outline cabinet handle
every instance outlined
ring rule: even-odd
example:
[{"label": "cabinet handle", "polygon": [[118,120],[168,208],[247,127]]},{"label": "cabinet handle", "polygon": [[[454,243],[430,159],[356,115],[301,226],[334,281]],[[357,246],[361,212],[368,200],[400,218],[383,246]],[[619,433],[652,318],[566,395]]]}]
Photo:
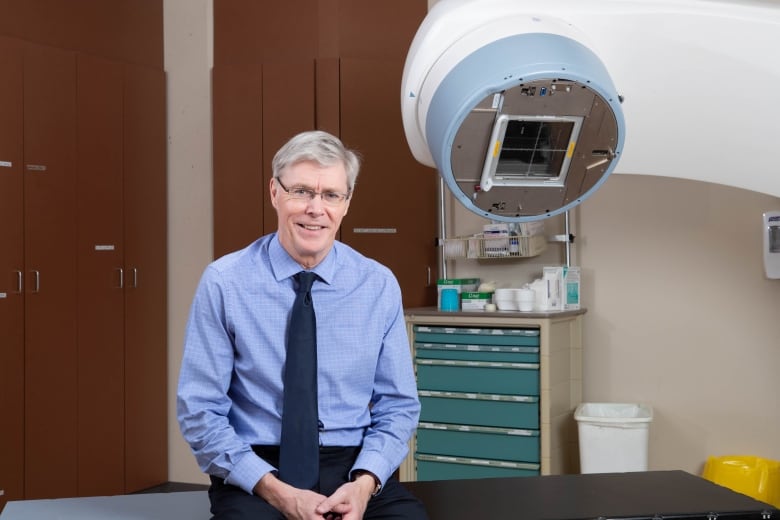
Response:
[{"label": "cabinet handle", "polygon": [[133,267],[132,272],[132,288],[137,288],[138,286],[138,269]]},{"label": "cabinet handle", "polygon": [[431,286],[431,270],[430,266],[427,266],[427,279],[426,286],[429,287]]},{"label": "cabinet handle", "polygon": [[124,286],[124,272],[123,268],[117,268],[117,270],[119,274],[119,284],[118,288],[123,290]]},{"label": "cabinet handle", "polygon": [[417,359],[416,362],[419,365],[455,367],[498,368],[504,369],[533,370],[538,370],[540,365],[537,363],[503,362],[481,361],[466,361],[446,359]]},{"label": "cabinet handle", "polygon": [[17,279],[17,293],[22,293],[23,291],[23,272],[21,271],[16,271]]},{"label": "cabinet handle", "polygon": [[33,273],[34,277],[34,287],[32,292],[35,293],[39,293],[40,291],[40,275],[39,271],[35,270],[32,270],[31,273]]}]

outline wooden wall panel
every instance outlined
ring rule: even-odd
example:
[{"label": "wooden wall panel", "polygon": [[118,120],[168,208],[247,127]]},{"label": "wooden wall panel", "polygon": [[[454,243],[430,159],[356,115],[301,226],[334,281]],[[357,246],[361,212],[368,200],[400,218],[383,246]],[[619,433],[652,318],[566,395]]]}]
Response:
[{"label": "wooden wall panel", "polygon": [[76,54],[28,44],[25,49],[24,84],[25,242],[25,260],[28,268],[25,301],[25,433],[25,498],[45,498],[77,495],[77,376],[77,325],[75,298],[77,291],[76,244]]},{"label": "wooden wall panel", "polygon": [[368,2],[364,0],[339,0],[339,32],[339,51],[341,57],[387,59],[405,59],[410,44],[420,24],[427,13],[427,0],[397,0],[393,2]]},{"label": "wooden wall panel", "polygon": [[317,129],[329,132],[336,136],[340,135],[340,61],[336,58],[321,58],[316,61],[315,96],[315,124]]},{"label": "wooden wall panel", "polygon": [[133,492],[166,482],[168,478],[168,440],[167,257],[167,175],[166,76],[160,69],[127,65],[125,71],[123,146],[124,169],[125,309],[125,406],[125,492]]},{"label": "wooden wall panel", "polygon": [[61,0],[0,0],[0,33],[46,45],[163,69],[164,63],[163,30],[163,0],[69,0],[65,2]]},{"label": "wooden wall panel", "polygon": [[318,0],[290,0],[282,2],[275,2],[251,0],[214,0],[214,33],[215,37],[214,56],[215,67],[238,64],[258,64],[264,61],[273,60],[312,58],[317,57],[318,29],[317,19],[318,7]]},{"label": "wooden wall panel", "polygon": [[260,65],[229,65],[214,68],[212,74],[213,108],[213,148],[214,254],[215,258],[245,246],[258,237],[263,228],[263,212],[265,188],[262,175],[263,163],[262,144],[263,140],[262,69]]},{"label": "wooden wall panel", "polygon": [[263,63],[263,88],[262,149],[263,153],[262,166],[262,178],[263,226],[258,235],[278,230],[275,208],[269,203],[270,197],[268,189],[272,175],[271,162],[276,151],[295,134],[315,128],[315,60],[305,59]]},{"label": "wooden wall panel", "polygon": [[[271,161],[276,151],[288,139],[299,132],[315,127],[315,64],[313,59],[265,62],[260,66],[242,65],[215,67],[213,71],[214,238],[214,255],[217,257],[245,246],[265,233],[276,230],[277,225],[275,212],[269,202],[268,187],[272,176]],[[332,121],[332,112],[322,117]]]},{"label": "wooden wall panel", "polygon": [[22,500],[24,485],[24,293],[20,288],[24,272],[23,203],[23,156],[22,140],[23,118],[22,108],[23,92],[23,79],[22,50],[20,42],[0,37],[0,68],[3,72],[0,76],[0,330],[2,334],[2,346],[0,350],[0,413],[3,423],[0,435],[0,511],[8,500]]},{"label": "wooden wall panel", "polygon": [[80,55],[78,59],[77,100],[78,164],[77,186],[78,194],[78,268],[79,289],[77,294],[78,316],[78,423],[78,491],[81,496],[97,496],[124,493],[124,380],[123,215],[122,192],[123,173],[122,144],[122,120],[123,66],[119,63]]},{"label": "wooden wall panel", "polygon": [[[395,273],[403,290],[404,306],[411,307],[430,305],[435,301],[437,269],[437,250],[435,246],[437,215],[435,193],[438,180],[437,172],[415,161],[408,149],[403,131],[399,103],[400,84],[403,62],[398,60],[341,59],[341,136],[346,145],[361,151],[363,162],[354,198],[342,225],[341,239],[364,254],[385,264]],[[391,233],[378,232],[355,233],[356,228],[395,231]]]}]

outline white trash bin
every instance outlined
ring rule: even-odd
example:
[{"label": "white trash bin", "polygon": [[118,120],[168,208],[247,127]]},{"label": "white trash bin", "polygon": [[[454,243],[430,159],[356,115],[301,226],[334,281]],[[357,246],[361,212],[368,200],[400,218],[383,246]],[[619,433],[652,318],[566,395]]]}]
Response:
[{"label": "white trash bin", "polygon": [[653,410],[649,405],[634,403],[581,403],[575,411],[575,418],[578,424],[580,461],[580,473],[605,473],[643,471],[647,471],[649,426],[653,416]]}]

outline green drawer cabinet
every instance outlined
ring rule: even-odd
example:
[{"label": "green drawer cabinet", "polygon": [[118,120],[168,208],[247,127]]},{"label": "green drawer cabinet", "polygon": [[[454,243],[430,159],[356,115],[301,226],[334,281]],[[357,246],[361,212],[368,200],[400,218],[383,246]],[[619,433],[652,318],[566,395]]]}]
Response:
[{"label": "green drawer cabinet", "polygon": [[485,394],[476,394],[419,390],[419,395],[422,407],[421,420],[447,424],[452,424],[470,426],[492,426],[512,428],[539,428],[539,398],[534,396]]},{"label": "green drawer cabinet", "polygon": [[486,328],[452,327],[438,327],[422,325],[418,325],[414,327],[416,341],[427,341],[446,344],[448,343],[496,346],[506,345],[511,346],[539,346],[539,333],[538,329]]},{"label": "green drawer cabinet", "polygon": [[471,361],[499,362],[516,363],[539,363],[539,345],[533,346],[494,346],[459,344],[414,342],[414,350],[417,359],[437,359]]},{"label": "green drawer cabinet", "polygon": [[581,400],[581,320],[585,310],[555,313],[483,312],[441,313],[433,307],[406,310],[406,323],[413,355],[422,410],[417,434],[410,444],[410,451],[399,472],[402,480],[432,480],[572,473],[578,472],[577,430],[572,413]]},{"label": "green drawer cabinet", "polygon": [[434,360],[416,358],[418,389],[479,393],[539,396],[539,365],[535,363],[502,363],[450,360]]},{"label": "green drawer cabinet", "polygon": [[444,424],[421,421],[417,431],[417,451],[424,454],[463,457],[473,457],[486,460],[505,460],[517,462],[537,463],[537,471],[540,460],[539,429],[522,429]]},{"label": "green drawer cabinet", "polygon": [[507,477],[530,476],[539,475],[539,464],[518,463],[442,456],[434,456],[418,453],[415,457],[417,465],[418,480],[439,480],[462,479]]}]

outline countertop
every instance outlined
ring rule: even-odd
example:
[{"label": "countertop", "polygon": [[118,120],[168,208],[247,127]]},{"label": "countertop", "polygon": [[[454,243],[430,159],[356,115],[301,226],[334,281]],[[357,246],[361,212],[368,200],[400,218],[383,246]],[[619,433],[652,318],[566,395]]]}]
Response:
[{"label": "countertop", "polygon": [[503,311],[499,310],[493,311],[440,311],[434,305],[429,307],[418,307],[405,309],[404,314],[407,316],[412,316],[469,317],[483,317],[488,318],[499,317],[516,318],[547,319],[562,318],[580,315],[586,313],[588,309],[582,308],[574,310],[556,311],[533,311],[529,312],[511,311]]}]

